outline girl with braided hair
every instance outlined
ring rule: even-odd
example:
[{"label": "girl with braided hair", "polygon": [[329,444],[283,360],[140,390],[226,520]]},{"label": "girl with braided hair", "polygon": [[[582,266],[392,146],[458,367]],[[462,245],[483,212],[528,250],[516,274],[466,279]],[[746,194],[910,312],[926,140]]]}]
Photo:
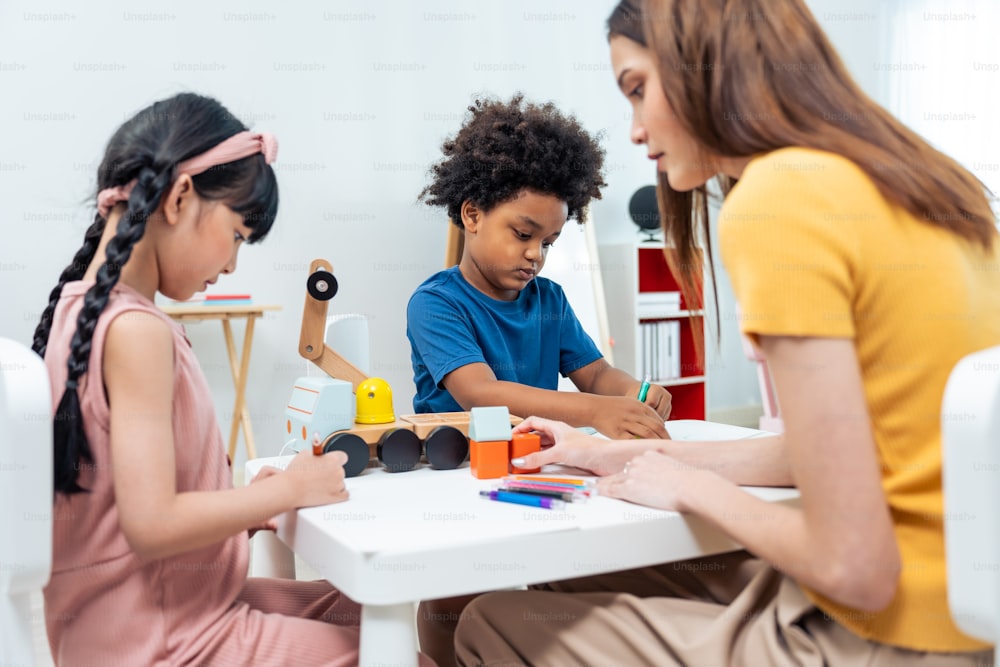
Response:
[{"label": "girl with braided hair", "polygon": [[349,665],[357,662],[360,607],[324,582],[247,579],[248,533],[288,509],[346,501],[342,452],[315,457],[307,450],[283,472],[268,470],[250,485],[234,489],[208,386],[182,329],[154,305],[155,292],[184,300],[235,269],[239,247],[265,238],[277,213],[278,187],[271,167],[278,148],[272,135],[252,133],[214,99],[184,93],[156,103],[131,118],[112,136],[98,171],[98,213],[73,261],[62,273],[35,333],[34,349],[45,357],[53,390],[55,485],[52,577],[44,592],[49,647],[57,664]]}]

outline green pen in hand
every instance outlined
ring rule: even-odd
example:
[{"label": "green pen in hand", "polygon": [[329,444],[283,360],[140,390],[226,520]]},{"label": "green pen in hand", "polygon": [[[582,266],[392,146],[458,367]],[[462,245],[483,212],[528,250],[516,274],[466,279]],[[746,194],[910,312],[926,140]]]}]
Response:
[{"label": "green pen in hand", "polygon": [[650,375],[646,374],[643,381],[638,394],[638,400],[644,403],[646,399],[650,385]]}]

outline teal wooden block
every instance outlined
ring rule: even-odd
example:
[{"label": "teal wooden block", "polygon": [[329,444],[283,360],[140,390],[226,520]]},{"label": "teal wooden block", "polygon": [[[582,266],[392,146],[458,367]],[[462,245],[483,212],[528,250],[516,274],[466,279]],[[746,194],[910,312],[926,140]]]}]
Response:
[{"label": "teal wooden block", "polygon": [[478,442],[503,441],[509,441],[511,437],[510,415],[507,407],[498,406],[494,407],[475,407],[471,409],[471,414],[469,430],[469,438]]}]

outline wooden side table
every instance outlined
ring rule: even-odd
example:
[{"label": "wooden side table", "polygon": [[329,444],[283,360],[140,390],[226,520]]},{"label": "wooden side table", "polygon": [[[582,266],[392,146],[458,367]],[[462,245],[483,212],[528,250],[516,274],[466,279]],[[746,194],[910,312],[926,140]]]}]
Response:
[{"label": "wooden side table", "polygon": [[[240,427],[242,428],[247,451],[248,460],[257,459],[249,414],[245,402],[245,392],[255,321],[267,311],[281,310],[281,305],[196,305],[176,304],[161,307],[162,311],[179,322],[193,322],[205,320],[221,320],[236,394],[228,447],[229,460],[234,460]],[[231,325],[231,319],[245,319],[246,323],[242,350],[239,360]]]}]

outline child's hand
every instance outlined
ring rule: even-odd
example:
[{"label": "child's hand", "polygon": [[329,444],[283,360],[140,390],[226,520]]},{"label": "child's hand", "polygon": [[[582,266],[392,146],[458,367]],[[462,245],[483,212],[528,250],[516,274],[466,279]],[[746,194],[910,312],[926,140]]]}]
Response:
[{"label": "child's hand", "polygon": [[[633,438],[652,439],[667,439],[669,436],[664,426],[664,420],[654,409],[645,403],[639,402],[634,396],[595,396],[596,401],[592,426],[607,437],[614,439],[629,439]],[[652,393],[654,386],[648,390]]]},{"label": "child's hand", "polygon": [[[649,406],[658,413],[662,420],[666,420],[670,416],[672,399],[671,394],[662,386],[651,384],[647,391],[644,403]],[[633,392],[633,396],[638,395]]]},{"label": "child's hand", "polygon": [[347,461],[347,454],[340,450],[317,456],[313,454],[311,448],[305,448],[295,456],[286,469],[284,474],[289,476],[295,493],[295,508],[337,503],[347,500],[349,495],[345,485],[344,465]]},{"label": "child's hand", "polygon": [[[282,471],[271,466],[264,466],[250,482],[252,484],[276,475]],[[275,531],[277,527],[274,517],[258,525],[248,529],[248,533],[251,538],[259,531],[264,530]]]}]

